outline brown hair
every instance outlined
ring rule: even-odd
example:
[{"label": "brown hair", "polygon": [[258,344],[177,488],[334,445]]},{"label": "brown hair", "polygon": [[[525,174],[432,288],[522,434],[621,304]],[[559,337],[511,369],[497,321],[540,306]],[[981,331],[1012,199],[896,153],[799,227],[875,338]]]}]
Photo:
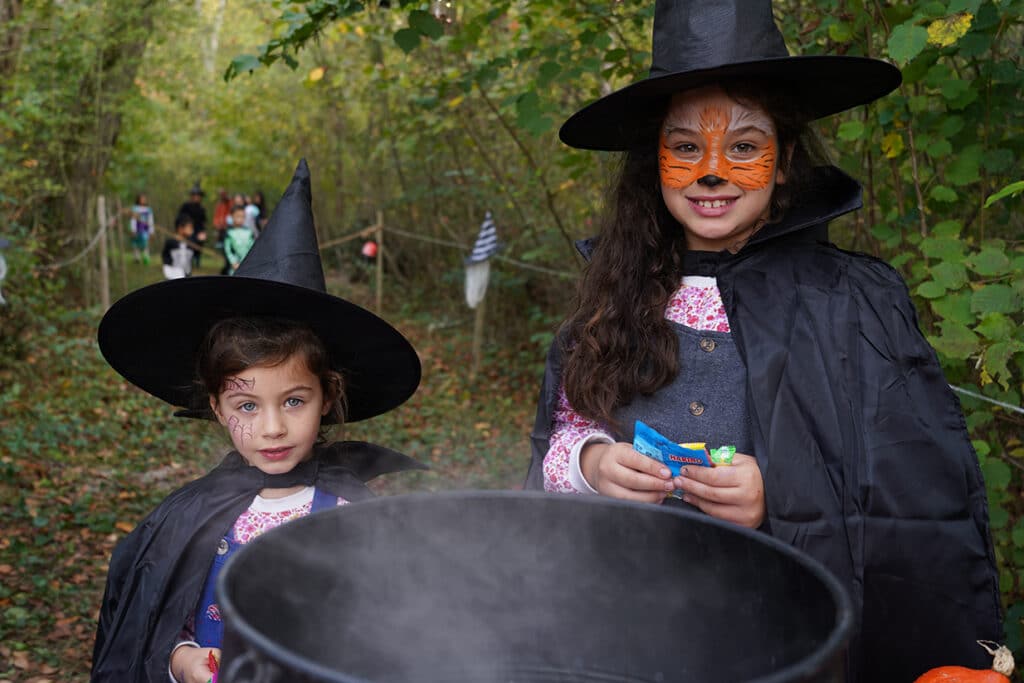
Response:
[{"label": "brown hair", "polygon": [[216,397],[224,387],[225,380],[252,366],[276,366],[297,355],[302,358],[308,370],[319,378],[325,401],[331,407],[323,421],[343,423],[345,411],[344,381],[341,374],[331,367],[329,354],[322,340],[307,325],[291,320],[266,317],[233,317],[216,322],[207,334],[197,354],[197,373],[199,389],[208,396]]},{"label": "brown hair", "polygon": [[[662,197],[657,159],[657,134],[666,110],[656,111],[645,128],[653,132],[648,145],[627,151],[608,194],[609,202],[602,215],[597,245],[578,288],[575,309],[563,325],[564,385],[570,403],[579,414],[616,427],[612,412],[638,394],[650,394],[672,381],[678,372],[677,337],[663,314],[670,298],[679,287],[686,244],[683,229],[666,208]],[[775,123],[785,183],[777,185],[771,199],[769,222],[779,220],[811,181],[814,165],[825,158],[807,127],[806,120],[791,104],[797,100],[778,84],[752,84],[741,82],[721,85],[728,95],[737,101],[763,108]]]}]

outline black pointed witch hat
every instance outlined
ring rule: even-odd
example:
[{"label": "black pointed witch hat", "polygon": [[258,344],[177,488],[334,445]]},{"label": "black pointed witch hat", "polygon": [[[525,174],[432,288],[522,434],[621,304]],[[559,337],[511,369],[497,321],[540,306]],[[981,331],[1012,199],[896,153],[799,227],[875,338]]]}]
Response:
[{"label": "black pointed witch hat", "polygon": [[884,61],[865,57],[824,55],[790,56],[772,14],[771,0],[656,0],[652,42],[652,64],[648,77],[599,99],[571,116],[560,129],[560,139],[571,147],[622,152],[657,137],[651,131],[673,93],[736,78],[781,84],[811,121],[878,99],[899,86],[902,78],[898,68]]},{"label": "black pointed witch hat", "polygon": [[214,322],[236,316],[264,316],[290,319],[306,323],[321,337],[330,355],[332,367],[345,377],[346,422],[354,422],[387,412],[410,397],[418,386],[421,370],[418,356],[407,340],[388,323],[357,305],[327,293],[312,214],[309,170],[304,159],[300,161],[292,180],[263,231],[233,276],[203,276],[166,281],[135,290],[115,303],[101,321],[98,334],[101,352],[110,365],[131,383],[182,410],[176,415],[212,419],[208,397],[199,393],[193,381],[196,375],[196,351]]}]

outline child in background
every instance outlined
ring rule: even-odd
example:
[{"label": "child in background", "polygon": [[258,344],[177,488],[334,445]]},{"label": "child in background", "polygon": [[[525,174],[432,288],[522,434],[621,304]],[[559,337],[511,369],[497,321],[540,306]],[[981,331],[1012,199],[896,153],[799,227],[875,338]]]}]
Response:
[{"label": "child in background", "polygon": [[229,226],[226,232],[223,247],[228,266],[228,275],[233,275],[254,244],[256,238],[254,230],[248,226],[245,207],[235,206],[231,212]]},{"label": "child in background", "polygon": [[[677,489],[690,509],[771,534],[818,559],[840,579],[853,599],[855,634],[848,662],[849,683],[908,682],[936,665],[988,667],[976,639],[1001,640],[999,590],[982,477],[957,400],[944,380],[935,354],[922,336],[905,284],[895,270],[874,258],[841,250],[827,242],[827,221],[861,207],[859,184],[817,154],[807,123],[879,98],[900,85],[900,72],[881,60],[848,56],[790,57],[767,0],[657,1],[650,77],[600,99],[573,115],[561,128],[561,139],[573,147],[626,152],[598,237],[582,249],[589,260],[572,312],[549,355],[533,437],[534,453],[526,487],[657,503]],[[632,448],[635,421],[643,420],[673,441],[736,446],[732,467],[684,467],[680,477]]]},{"label": "child in background", "polygon": [[[156,284],[127,295],[110,309],[99,326],[99,343],[106,360],[129,381],[173,405],[186,407],[179,416],[217,420],[235,447],[212,472],[171,494],[114,550],[99,619],[91,678],[92,682],[156,682],[205,683],[212,677],[211,656],[217,661],[223,630],[213,590],[220,568],[238,548],[272,527],[315,511],[372,497],[365,482],[381,473],[421,468],[408,457],[380,446],[358,442],[326,442],[322,427],[373,417],[400,405],[414,392],[420,377],[419,359],[409,343],[387,323],[359,307],[327,293],[312,220],[308,171],[303,160],[261,239],[233,278],[199,277]],[[166,314],[173,306],[189,313],[183,318]]]},{"label": "child in background", "polygon": [[245,212],[245,225],[253,231],[254,235],[258,236],[259,232],[259,227],[258,220],[261,214],[261,208],[253,197],[247,196],[244,208]]},{"label": "child in background", "polygon": [[133,254],[137,263],[141,262],[147,265],[151,262],[148,248],[150,237],[154,229],[155,224],[153,212],[148,204],[148,200],[145,194],[138,194],[135,203],[131,209],[131,225]]},{"label": "child in background", "polygon": [[164,278],[168,280],[185,278],[191,275],[194,251],[191,240],[194,230],[193,220],[188,214],[182,213],[176,217],[174,227],[176,236],[167,238],[161,252]]}]

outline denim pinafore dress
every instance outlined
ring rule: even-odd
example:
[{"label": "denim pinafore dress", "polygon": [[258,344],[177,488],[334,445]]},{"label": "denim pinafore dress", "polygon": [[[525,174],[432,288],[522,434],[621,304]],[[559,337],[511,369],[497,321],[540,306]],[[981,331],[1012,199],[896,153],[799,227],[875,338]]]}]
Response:
[{"label": "denim pinafore dress", "polygon": [[[232,555],[244,546],[235,538],[235,523],[231,527],[219,543],[216,555],[203,588],[194,617],[195,641],[202,647],[220,648],[223,640],[223,625],[218,605],[216,601],[215,589],[218,576]],[[310,514],[323,510],[332,508],[338,505],[338,497],[315,488]]]}]

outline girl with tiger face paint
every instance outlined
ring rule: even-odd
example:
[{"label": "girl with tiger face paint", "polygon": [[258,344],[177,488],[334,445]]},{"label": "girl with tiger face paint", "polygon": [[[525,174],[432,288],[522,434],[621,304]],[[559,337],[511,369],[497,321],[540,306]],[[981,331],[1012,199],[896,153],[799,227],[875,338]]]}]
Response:
[{"label": "girl with tiger face paint", "polygon": [[768,113],[755,105],[737,102],[718,87],[708,87],[676,94],[671,101],[660,134],[658,159],[662,195],[667,209],[683,228],[688,249],[703,251],[738,250],[768,218],[770,203],[776,184],[784,183],[784,174],[777,164],[777,137],[775,125]]}]

